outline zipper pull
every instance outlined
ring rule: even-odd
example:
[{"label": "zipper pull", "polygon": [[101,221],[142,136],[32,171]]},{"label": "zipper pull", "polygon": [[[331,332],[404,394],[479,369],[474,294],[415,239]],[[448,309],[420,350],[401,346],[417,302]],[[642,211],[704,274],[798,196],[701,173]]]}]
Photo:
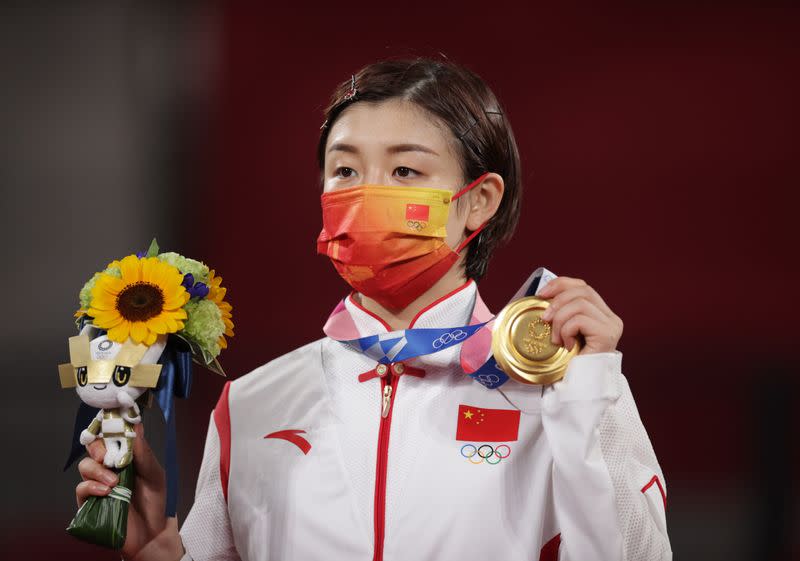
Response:
[{"label": "zipper pull", "polygon": [[386,418],[388,414],[391,405],[392,387],[388,382],[385,387],[383,392],[382,411],[382,417]]}]

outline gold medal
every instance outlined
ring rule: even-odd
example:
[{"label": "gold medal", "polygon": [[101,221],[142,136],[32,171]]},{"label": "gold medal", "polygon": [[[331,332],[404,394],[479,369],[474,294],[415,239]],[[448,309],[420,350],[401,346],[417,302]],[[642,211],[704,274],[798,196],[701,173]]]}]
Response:
[{"label": "gold medal", "polygon": [[551,325],[540,317],[550,305],[549,301],[534,296],[530,296],[509,303],[496,318],[492,338],[492,352],[499,367],[510,377],[522,383],[544,385],[560,380],[565,374],[569,360],[579,352],[581,345],[577,340],[571,351],[551,342]]}]

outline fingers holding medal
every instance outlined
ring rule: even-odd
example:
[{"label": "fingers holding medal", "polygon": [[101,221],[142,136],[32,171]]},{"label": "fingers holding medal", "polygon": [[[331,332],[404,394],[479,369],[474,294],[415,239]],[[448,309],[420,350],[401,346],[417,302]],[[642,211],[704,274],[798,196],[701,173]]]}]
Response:
[{"label": "fingers holding medal", "polygon": [[537,295],[550,301],[549,305],[542,315],[542,319],[550,324],[553,343],[572,350],[581,337],[583,340],[579,355],[615,351],[623,330],[623,322],[607,305],[597,292],[583,280],[569,277],[559,277],[549,282]]},{"label": "fingers holding medal", "polygon": [[492,352],[497,366],[511,378],[523,383],[541,385],[554,383],[565,375],[569,361],[577,355],[614,351],[622,333],[623,322],[606,304],[596,291],[583,280],[569,277],[557,277],[550,281],[533,296],[527,296],[509,303],[497,316],[492,334]]}]

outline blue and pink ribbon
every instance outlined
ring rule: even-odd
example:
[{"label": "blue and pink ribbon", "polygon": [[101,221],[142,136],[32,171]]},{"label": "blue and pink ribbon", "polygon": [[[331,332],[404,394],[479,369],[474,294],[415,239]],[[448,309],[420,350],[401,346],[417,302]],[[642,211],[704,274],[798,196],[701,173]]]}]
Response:
[{"label": "blue and pink ribbon", "polygon": [[[478,293],[469,325],[443,328],[414,328],[361,337],[353,319],[342,300],[333,311],[323,329],[327,336],[349,346],[382,364],[388,364],[442,351],[461,344],[460,363],[465,373],[489,389],[498,388],[510,379],[500,368],[491,353],[492,330],[494,318]],[[510,301],[536,294],[557,275],[540,266],[526,281]]]}]

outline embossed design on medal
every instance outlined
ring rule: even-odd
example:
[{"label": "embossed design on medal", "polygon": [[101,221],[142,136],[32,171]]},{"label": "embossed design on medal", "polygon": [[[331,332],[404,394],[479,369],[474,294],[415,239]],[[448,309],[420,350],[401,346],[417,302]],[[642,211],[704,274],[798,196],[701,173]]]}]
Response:
[{"label": "embossed design on medal", "polygon": [[551,332],[551,325],[538,318],[528,323],[528,336],[523,341],[525,349],[529,355],[537,355],[543,352],[546,347],[547,341],[550,340]]},{"label": "embossed design on medal", "polygon": [[509,377],[526,384],[549,384],[561,379],[565,373],[570,359],[578,353],[581,347],[580,341],[570,350],[551,341],[552,329],[550,324],[540,318],[550,304],[547,300],[532,296],[523,298],[510,303],[498,314],[492,336],[492,351],[497,364]]}]

